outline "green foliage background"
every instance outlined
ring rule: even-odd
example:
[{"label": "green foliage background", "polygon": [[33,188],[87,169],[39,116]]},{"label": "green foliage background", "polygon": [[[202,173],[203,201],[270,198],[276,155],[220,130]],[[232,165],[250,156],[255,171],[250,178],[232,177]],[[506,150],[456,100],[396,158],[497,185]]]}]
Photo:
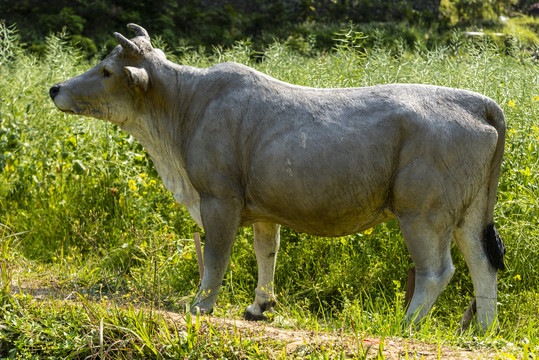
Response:
[{"label": "green foliage background", "polygon": [[[16,29],[0,25],[0,245],[2,264],[18,268],[17,278],[23,280],[45,269],[54,272],[54,280],[67,288],[89,296],[132,300],[137,304],[151,304],[181,312],[197,289],[199,280],[193,243],[189,241],[199,229],[165,189],[142,147],[134,139],[108,123],[60,113],[49,99],[48,90],[53,83],[75,76],[97,63],[97,59],[89,59],[64,35],[47,36],[42,57],[25,48]],[[390,40],[378,29],[367,39],[351,25],[333,35],[331,50],[319,50],[313,35],[297,41],[269,42],[263,54],[258,54],[249,41],[238,41],[227,47],[215,47],[210,53],[185,46],[172,52],[162,37],[154,38],[154,46],[164,48],[170,58],[182,64],[204,67],[225,61],[238,61],[289,83],[318,87],[348,87],[400,82],[434,84],[477,91],[495,99],[505,111],[509,128],[495,220],[507,247],[508,270],[499,274],[501,334],[495,341],[538,344],[539,282],[536,271],[539,264],[538,217],[539,128],[535,117],[539,101],[539,64],[526,52],[530,47],[516,36],[501,45],[489,38],[465,39],[458,30],[447,35],[447,40],[435,46],[402,38]],[[392,221],[367,232],[340,238],[317,238],[284,228],[275,279],[279,312],[295,320],[295,326],[309,326],[319,319],[325,319],[325,326],[350,328],[383,336],[402,335],[402,303],[407,271],[412,265],[401,238],[397,223]],[[241,228],[238,234],[232,259],[220,294],[218,312],[238,317],[252,299],[257,280],[251,228]],[[458,272],[438,302],[429,322],[418,336],[427,337],[456,332],[456,322],[473,295],[471,282],[461,256],[454,248],[453,256]],[[14,353],[35,354],[22,341],[33,336],[11,315],[17,311],[46,311],[3,293],[1,297],[4,307],[0,342]],[[450,340],[464,346],[477,345],[477,338],[472,336]],[[53,353],[44,339],[39,354]],[[50,311],[50,317],[70,317]],[[6,272],[2,271],[2,285],[7,284]],[[71,347],[81,346],[74,337]]]},{"label": "green foliage background", "polygon": [[428,29],[431,37],[436,37],[454,26],[476,26],[481,28],[485,22],[491,26],[497,24],[499,16],[525,12],[533,1],[501,0],[345,0],[332,1],[326,0],[236,0],[226,1],[182,0],[145,1],[121,0],[103,0],[81,1],[57,0],[42,1],[30,0],[0,0],[0,19],[4,19],[8,25],[16,25],[26,46],[41,56],[47,50],[43,40],[50,33],[57,34],[65,30],[71,35],[71,42],[84,50],[85,54],[94,55],[104,47],[110,50],[115,44],[112,32],[124,29],[126,24],[132,22],[140,24],[153,34],[158,35],[173,48],[184,46],[232,46],[234,42],[249,39],[259,51],[276,39],[303,39],[310,33],[316,33],[317,48],[331,48],[331,35],[346,23],[367,24],[376,22],[376,26],[384,28],[387,22],[398,22],[404,25],[394,35],[398,37],[408,28]]}]

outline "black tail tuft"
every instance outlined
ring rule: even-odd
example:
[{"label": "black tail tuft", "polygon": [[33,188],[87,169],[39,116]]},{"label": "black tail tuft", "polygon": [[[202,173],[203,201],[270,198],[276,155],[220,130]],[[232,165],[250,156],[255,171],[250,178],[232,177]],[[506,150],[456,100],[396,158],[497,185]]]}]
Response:
[{"label": "black tail tuft", "polygon": [[484,239],[483,237],[485,251],[487,255],[492,266],[498,270],[505,270],[504,256],[506,251],[505,246],[498,232],[493,223],[486,226],[484,233]]}]

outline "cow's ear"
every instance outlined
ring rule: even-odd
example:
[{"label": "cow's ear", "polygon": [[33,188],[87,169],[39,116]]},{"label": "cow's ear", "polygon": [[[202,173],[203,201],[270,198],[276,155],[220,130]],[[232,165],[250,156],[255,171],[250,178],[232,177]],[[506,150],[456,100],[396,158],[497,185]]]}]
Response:
[{"label": "cow's ear", "polygon": [[127,66],[124,67],[124,68],[128,78],[130,86],[139,88],[144,91],[148,90],[149,86],[149,78],[148,74],[145,69]]}]

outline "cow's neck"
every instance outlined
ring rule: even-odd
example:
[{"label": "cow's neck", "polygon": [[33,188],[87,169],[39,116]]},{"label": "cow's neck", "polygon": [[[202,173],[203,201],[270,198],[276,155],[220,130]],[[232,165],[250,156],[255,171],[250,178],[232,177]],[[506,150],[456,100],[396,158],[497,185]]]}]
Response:
[{"label": "cow's neck", "polygon": [[140,118],[129,122],[121,128],[138,140],[151,157],[166,188],[174,194],[176,201],[188,208],[194,220],[201,226],[199,207],[200,197],[192,185],[185,170],[185,163],[183,153],[183,146],[191,128],[189,121],[191,117],[185,114],[192,110],[185,104],[192,96],[192,84],[188,80],[188,75],[178,73],[183,69],[179,67],[175,69],[169,69],[164,73],[160,73],[159,78],[166,79],[166,85],[155,83],[155,93],[151,94],[151,98],[146,98],[146,110],[140,114]]},{"label": "cow's neck", "polygon": [[181,151],[181,147],[193,128],[193,113],[197,112],[198,103],[192,100],[197,91],[198,75],[205,71],[185,66],[180,66],[171,62],[168,62],[159,68],[153,70],[151,90],[140,99],[144,102],[138,118],[127,122],[122,128],[136,138],[146,147],[148,152],[153,146],[160,146],[165,143],[172,148],[167,149]]},{"label": "cow's neck", "polygon": [[198,75],[205,71],[189,67],[180,66],[171,62],[167,62],[158,68],[153,69],[151,90],[140,99],[145,103],[141,107],[141,111],[137,114],[138,118],[126,122],[121,128],[136,138],[153,157],[159,153],[166,153],[172,156],[184,166],[183,147],[193,128],[194,113],[198,111],[196,103],[192,100],[197,90]]}]

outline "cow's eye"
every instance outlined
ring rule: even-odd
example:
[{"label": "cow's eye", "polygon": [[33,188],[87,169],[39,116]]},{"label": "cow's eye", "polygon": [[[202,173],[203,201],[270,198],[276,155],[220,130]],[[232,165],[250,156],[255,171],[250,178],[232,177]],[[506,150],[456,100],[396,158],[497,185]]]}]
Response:
[{"label": "cow's eye", "polygon": [[107,78],[111,76],[112,75],[110,71],[105,68],[103,70],[103,77]]}]

